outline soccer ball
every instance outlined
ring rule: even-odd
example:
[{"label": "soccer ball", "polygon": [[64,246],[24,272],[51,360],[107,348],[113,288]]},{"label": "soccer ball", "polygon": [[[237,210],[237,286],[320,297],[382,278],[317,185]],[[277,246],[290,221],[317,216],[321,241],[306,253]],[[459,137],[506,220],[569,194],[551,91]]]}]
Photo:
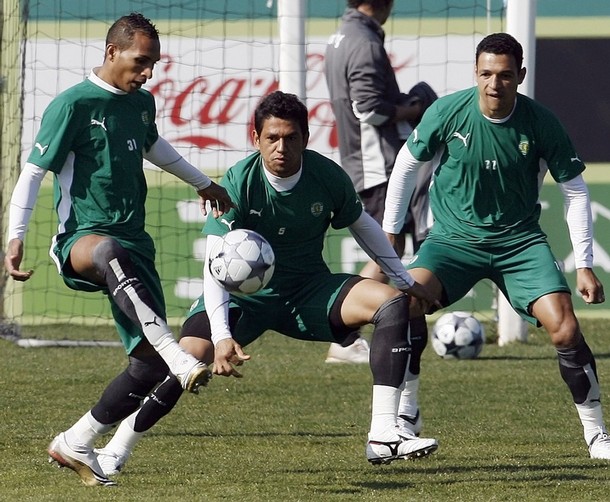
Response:
[{"label": "soccer ball", "polygon": [[433,328],[432,335],[432,345],[436,353],[440,356],[446,359],[474,359],[479,355],[483,347],[485,340],[484,328],[477,319],[467,312],[454,311],[442,315],[436,322]]},{"label": "soccer ball", "polygon": [[273,274],[275,266],[275,257],[272,247],[264,237],[254,231],[245,229],[237,229],[229,232],[216,242],[209,255],[209,271],[215,282],[229,292],[233,293],[250,294],[257,292],[267,285]]}]

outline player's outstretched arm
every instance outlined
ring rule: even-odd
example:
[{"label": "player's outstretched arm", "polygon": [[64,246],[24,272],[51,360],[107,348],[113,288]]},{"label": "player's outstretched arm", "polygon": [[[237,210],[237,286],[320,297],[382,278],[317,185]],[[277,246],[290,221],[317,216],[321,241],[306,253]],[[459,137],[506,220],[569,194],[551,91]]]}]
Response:
[{"label": "player's outstretched arm", "polygon": [[231,208],[233,204],[226,190],[215,183],[208,177],[191,164],[185,159],[162,137],[158,137],[157,141],[147,150],[143,152],[143,157],[165,171],[174,175],[191,185],[196,189],[200,199],[200,204],[203,214],[207,214],[206,200],[211,203],[212,211],[214,217],[218,217]]}]

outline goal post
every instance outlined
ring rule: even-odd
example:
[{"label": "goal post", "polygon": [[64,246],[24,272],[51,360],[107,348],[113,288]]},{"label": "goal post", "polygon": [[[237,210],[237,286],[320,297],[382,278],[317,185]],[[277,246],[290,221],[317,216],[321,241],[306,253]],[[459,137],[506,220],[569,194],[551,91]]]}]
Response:
[{"label": "goal post", "polygon": [[[536,0],[508,0],[506,7],[506,18],[507,26],[506,31],[514,36],[522,44],[524,52],[524,65],[527,69],[527,75],[524,81],[520,86],[519,92],[533,98],[535,81],[535,56],[536,34],[535,26],[536,8]],[[502,292],[498,289],[497,296],[497,313],[498,345],[503,346],[513,342],[526,342],[528,338],[528,323],[521,318],[514,310]]]},{"label": "goal post", "polygon": [[0,229],[0,265],[1,269],[0,278],[0,328],[4,334],[13,330],[14,325],[12,320],[7,319],[7,312],[14,314],[22,312],[21,303],[20,284],[8,279],[4,266],[4,254],[6,250],[6,231],[8,219],[8,209],[12,190],[20,172],[22,108],[22,45],[25,38],[25,25],[22,19],[19,0],[2,0],[0,16],[1,43],[0,58],[0,132],[0,212],[2,223]]}]

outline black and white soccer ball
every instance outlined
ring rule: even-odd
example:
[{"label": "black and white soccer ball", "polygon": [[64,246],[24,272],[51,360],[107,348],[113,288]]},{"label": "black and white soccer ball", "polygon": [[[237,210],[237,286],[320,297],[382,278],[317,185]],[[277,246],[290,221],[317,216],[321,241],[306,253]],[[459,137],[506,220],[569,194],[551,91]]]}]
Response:
[{"label": "black and white soccer ball", "polygon": [[272,247],[264,237],[254,231],[245,229],[237,229],[229,232],[216,242],[209,255],[209,270],[214,280],[227,291],[232,293],[249,294],[255,293],[265,287],[272,277],[275,266],[275,257]]},{"label": "black and white soccer ball", "polygon": [[433,348],[438,355],[446,359],[474,359],[480,354],[485,342],[485,338],[484,329],[480,322],[471,314],[467,312],[454,311],[444,314],[438,319],[434,325],[432,333],[432,344]]}]

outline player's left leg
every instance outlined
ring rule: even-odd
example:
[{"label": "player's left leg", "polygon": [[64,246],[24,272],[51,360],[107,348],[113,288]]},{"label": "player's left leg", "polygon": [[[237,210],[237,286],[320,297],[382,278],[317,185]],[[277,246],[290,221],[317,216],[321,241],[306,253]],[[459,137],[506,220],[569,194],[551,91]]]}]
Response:
[{"label": "player's left leg", "polygon": [[573,307],[569,293],[563,292],[544,295],[533,303],[531,309],[533,314],[540,322],[549,334],[558,354],[558,358],[560,374],[570,390],[583,427],[584,435],[591,458],[610,459],[610,439],[604,422],[600,397],[600,390],[596,367],[595,359],[580,330],[578,322],[574,314]]}]

